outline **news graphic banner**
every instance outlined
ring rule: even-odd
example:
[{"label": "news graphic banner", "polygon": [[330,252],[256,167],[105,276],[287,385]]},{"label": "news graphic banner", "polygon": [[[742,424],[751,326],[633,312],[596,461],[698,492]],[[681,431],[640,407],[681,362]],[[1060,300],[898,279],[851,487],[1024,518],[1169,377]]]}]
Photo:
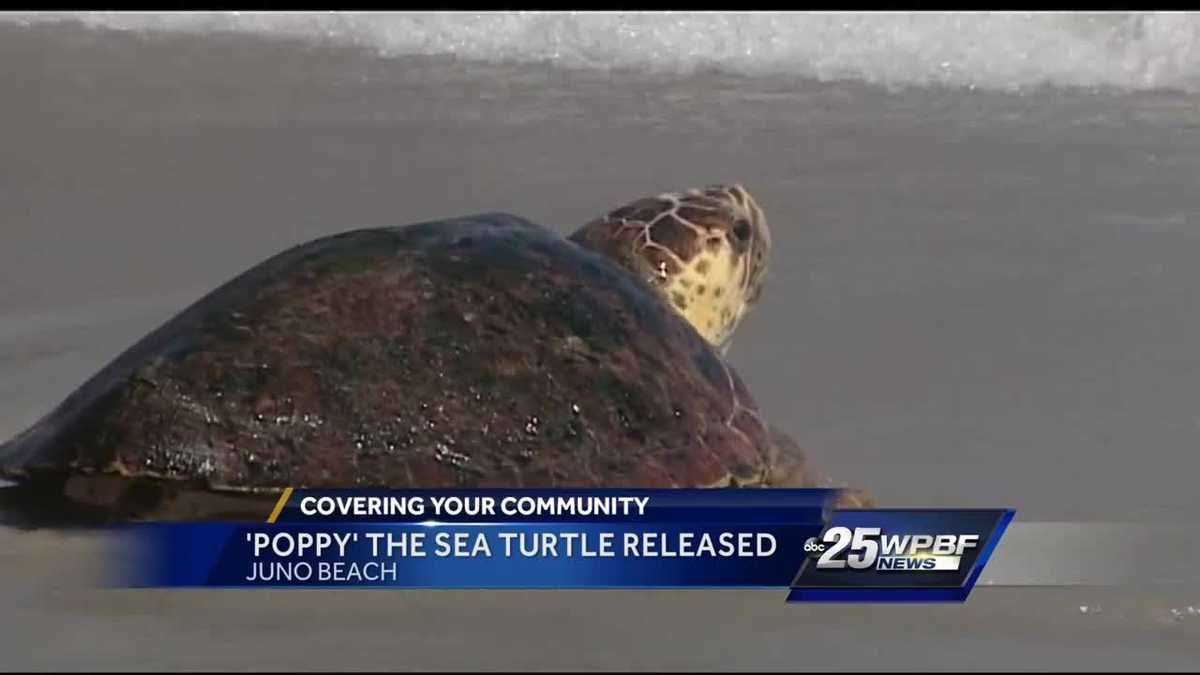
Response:
[{"label": "news graphic banner", "polygon": [[1013,515],[1013,510],[833,510],[836,489],[509,490],[287,491],[261,523],[144,523],[124,527],[126,559],[118,585],[130,587],[220,587],[231,588],[332,587],[479,589],[649,588],[776,588],[789,590],[789,602],[960,602],[966,599]]}]

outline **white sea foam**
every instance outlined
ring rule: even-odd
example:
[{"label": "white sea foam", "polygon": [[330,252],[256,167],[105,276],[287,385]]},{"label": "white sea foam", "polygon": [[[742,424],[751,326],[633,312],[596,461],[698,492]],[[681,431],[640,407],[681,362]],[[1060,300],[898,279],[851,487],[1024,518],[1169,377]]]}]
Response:
[{"label": "white sea foam", "polygon": [[1122,90],[1171,89],[1200,92],[1200,13],[877,13],[871,14],[825,13],[279,13],[231,12],[227,13],[29,13],[0,16],[25,23],[70,20],[98,28],[139,31],[233,31],[371,48],[386,56],[446,54],[490,62],[549,62],[566,67],[626,68],[673,73],[709,68],[751,75],[780,75],[823,80],[859,80],[891,87],[940,85],[1016,91],[1042,85],[1112,88]]}]

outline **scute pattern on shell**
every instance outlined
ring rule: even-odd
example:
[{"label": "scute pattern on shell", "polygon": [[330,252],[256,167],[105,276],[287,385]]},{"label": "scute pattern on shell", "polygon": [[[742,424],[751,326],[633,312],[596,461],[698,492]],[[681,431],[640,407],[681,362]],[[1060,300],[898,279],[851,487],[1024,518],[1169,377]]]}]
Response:
[{"label": "scute pattern on shell", "polygon": [[754,485],[769,482],[773,452],[769,433],[739,378],[686,322],[615,264],[515,215],[486,215],[403,227],[355,231],[305,244],[270,259],[208,295],[125,352],[29,431],[0,450],[0,463],[7,474],[59,470],[191,481],[207,488],[254,491],[293,487],[557,487],[574,486],[643,487]]}]

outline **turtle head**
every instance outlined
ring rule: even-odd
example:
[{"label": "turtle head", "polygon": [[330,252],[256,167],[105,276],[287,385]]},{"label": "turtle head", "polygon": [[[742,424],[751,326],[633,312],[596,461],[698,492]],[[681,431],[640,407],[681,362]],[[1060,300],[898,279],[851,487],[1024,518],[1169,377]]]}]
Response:
[{"label": "turtle head", "polygon": [[763,212],[745,188],[735,183],[645,197],[617,209],[585,225],[570,237],[574,242],[612,258],[635,275],[648,283],[709,342],[721,350],[726,349],[737,324],[760,296],[772,241]]}]

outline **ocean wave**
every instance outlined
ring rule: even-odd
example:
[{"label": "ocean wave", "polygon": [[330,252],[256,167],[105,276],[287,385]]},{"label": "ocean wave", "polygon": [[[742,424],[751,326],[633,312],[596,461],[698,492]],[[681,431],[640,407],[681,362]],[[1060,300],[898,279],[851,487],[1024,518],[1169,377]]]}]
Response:
[{"label": "ocean wave", "polygon": [[612,13],[266,13],[244,12],[184,13],[30,13],[2,15],[0,19],[23,22],[76,21],[95,28],[133,31],[238,32],[368,48],[383,56],[446,55],[489,62],[550,63],[567,68],[634,69],[658,73],[688,73],[710,69],[756,76],[780,76],[822,80],[857,80],[888,87],[943,86],[1012,91],[1044,86],[1100,88],[1128,91],[1159,89],[1200,91],[1200,14],[1182,13]]}]

